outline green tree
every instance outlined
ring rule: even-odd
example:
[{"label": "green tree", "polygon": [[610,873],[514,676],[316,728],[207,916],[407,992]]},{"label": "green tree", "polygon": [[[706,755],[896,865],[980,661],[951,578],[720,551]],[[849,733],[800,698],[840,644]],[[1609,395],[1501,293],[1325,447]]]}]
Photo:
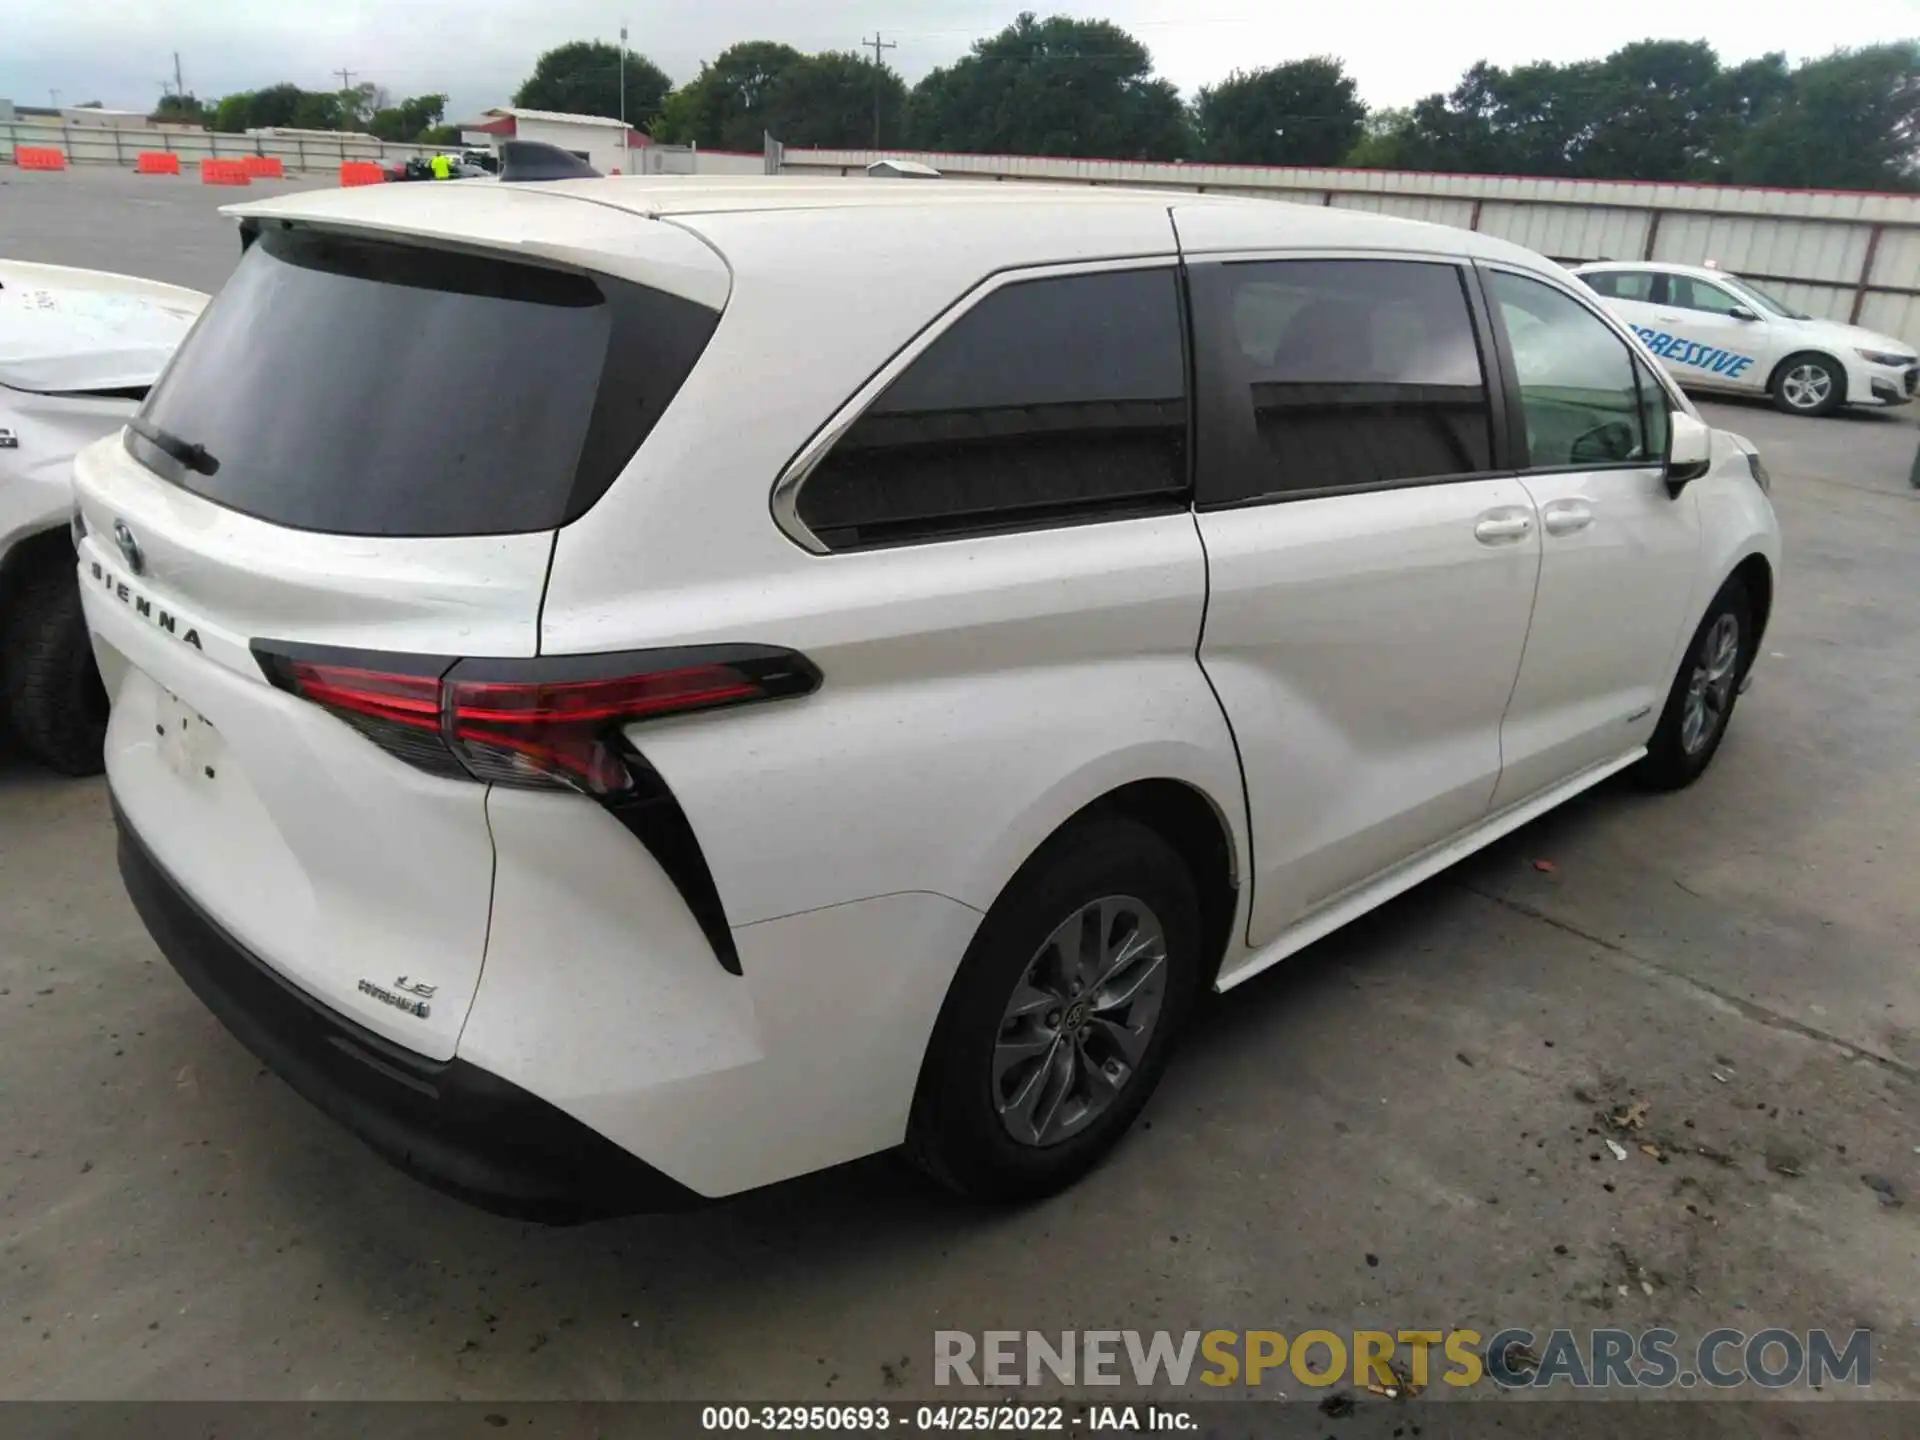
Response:
[{"label": "green tree", "polygon": [[1722,101],[1720,61],[1712,48],[1703,41],[1645,41],[1621,47],[1590,72],[1591,92],[1583,98],[1587,131],[1577,149],[1576,172],[1587,177],[1674,181],[1711,178],[1714,168],[1716,106]]},{"label": "green tree", "polygon": [[1920,190],[1920,40],[1848,50],[1802,64],[1792,73],[1790,90],[1747,133],[1729,167],[1735,183],[1808,187]]},{"label": "green tree", "polygon": [[1417,102],[1405,124],[1379,140],[1372,153],[1377,160],[1393,167],[1413,170],[1554,176],[1582,174],[1583,153],[1594,134],[1603,105],[1600,62],[1581,62],[1565,66],[1544,62],[1507,70],[1483,61],[1470,66],[1452,92],[1431,95]]},{"label": "green tree", "polygon": [[388,105],[388,98],[381,88],[370,82],[364,82],[356,86],[334,92],[342,127],[364,129],[370,122],[373,115]]},{"label": "green tree", "polygon": [[768,92],[767,129],[785,144],[824,148],[862,148],[901,143],[908,89],[894,70],[847,51],[806,56],[784,70]]},{"label": "green tree", "polygon": [[164,95],[149,118],[156,122],[195,124],[206,124],[210,117],[207,108],[195,95],[189,93],[184,95],[168,94]]},{"label": "green tree", "polygon": [[[598,41],[575,41],[540,54],[532,75],[514,92],[514,106],[612,118],[621,116],[621,47]],[[657,115],[672,85],[668,77],[648,58],[629,49],[624,60],[625,114],[630,124],[645,128]]]},{"label": "green tree", "polygon": [[763,131],[772,128],[769,104],[778,82],[807,58],[794,48],[778,42],[752,41],[731,45],[712,61],[703,63],[697,76],[668,97],[652,136],[669,144],[695,144],[715,149],[757,151],[763,146]]},{"label": "green tree", "polygon": [[1235,71],[1227,80],[1200,90],[1194,109],[1194,125],[1200,158],[1223,163],[1320,166],[1339,165],[1361,138],[1368,109],[1358,97],[1357,86],[1337,58],[1317,57],[1246,72]]},{"label": "green tree", "polygon": [[384,141],[399,143],[417,142],[428,131],[440,125],[448,99],[445,94],[430,94],[406,98],[397,105],[378,110],[372,115],[367,127],[370,132]]},{"label": "green tree", "polygon": [[1724,181],[1732,177],[1734,159],[1743,148],[1750,132],[1792,93],[1793,81],[1784,54],[1773,52],[1722,71],[1713,82],[1709,126],[1709,151],[1702,178]]},{"label": "green tree", "polygon": [[214,110],[212,129],[235,134],[251,129],[275,127],[332,130],[346,128],[353,119],[343,107],[339,95],[331,92],[308,92],[290,83],[284,82],[258,91],[240,92],[222,98]]},{"label": "green tree", "polygon": [[1176,86],[1153,75],[1147,47],[1113,23],[1054,16],[1043,21],[1026,11],[998,35],[975,42],[969,55],[922,78],[909,101],[909,132],[916,147],[939,150],[1147,160],[1183,159],[1192,150],[1192,134]]},{"label": "green tree", "polygon": [[1357,168],[1393,169],[1400,165],[1402,137],[1412,122],[1413,110],[1409,107],[1379,109],[1370,111],[1363,123],[1361,136],[1342,163]]}]

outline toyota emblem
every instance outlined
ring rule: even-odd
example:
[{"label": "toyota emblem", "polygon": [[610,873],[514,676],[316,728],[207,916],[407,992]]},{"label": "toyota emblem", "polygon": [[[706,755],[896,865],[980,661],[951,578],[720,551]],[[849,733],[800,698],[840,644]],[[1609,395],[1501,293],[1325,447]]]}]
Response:
[{"label": "toyota emblem", "polygon": [[113,529],[114,540],[132,574],[139,575],[144,573],[145,563],[143,551],[129,526],[122,520],[116,519]]}]

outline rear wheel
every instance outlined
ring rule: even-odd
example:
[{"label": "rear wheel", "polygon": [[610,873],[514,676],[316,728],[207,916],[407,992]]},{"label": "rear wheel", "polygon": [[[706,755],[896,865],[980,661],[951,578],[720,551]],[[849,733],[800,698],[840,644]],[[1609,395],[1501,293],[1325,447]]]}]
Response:
[{"label": "rear wheel", "polygon": [[1810,352],[1792,355],[1778,367],[1770,385],[1770,392],[1777,406],[1790,413],[1815,416],[1833,413],[1845,400],[1845,373],[1838,363],[1825,355]]},{"label": "rear wheel", "polygon": [[1007,1201],[1051,1193],[1087,1173],[1130,1126],[1160,1080],[1172,1042],[1191,1004],[1198,968],[1201,930],[1195,885],[1183,860],[1155,830],[1117,814],[1080,819],[1049,841],[1019,872],[983,922],[948,993],[922,1069],[909,1127],[908,1153],[930,1175],[961,1194]]},{"label": "rear wheel", "polygon": [[77,776],[96,774],[104,768],[103,749],[109,706],[92,654],[75,575],[67,565],[47,565],[23,581],[12,597],[0,633],[0,663],[4,663],[4,698],[11,727],[18,744],[31,758],[60,773]]},{"label": "rear wheel", "polygon": [[1637,765],[1634,776],[1650,789],[1677,789],[1692,783],[1707,768],[1722,741],[1738,696],[1740,684],[1751,662],[1754,636],[1751,604],[1743,581],[1732,577],[1715,597],[1684,655],[1645,758]]}]

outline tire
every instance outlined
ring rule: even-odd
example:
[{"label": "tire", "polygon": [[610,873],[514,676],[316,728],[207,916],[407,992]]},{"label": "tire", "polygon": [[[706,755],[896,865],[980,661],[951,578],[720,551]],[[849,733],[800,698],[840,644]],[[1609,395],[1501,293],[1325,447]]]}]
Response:
[{"label": "tire", "polygon": [[[1647,789],[1674,790],[1690,785],[1706,770],[1722,741],[1739,695],[1739,687],[1753,659],[1755,638],[1751,604],[1744,583],[1735,576],[1721,588],[1689,642],[1645,756],[1634,769],[1634,778]],[[1726,659],[1723,647],[1724,626],[1734,626],[1731,659]],[[1696,682],[1702,685],[1702,709],[1690,724]],[[1716,668],[1723,660],[1730,668],[1722,673]],[[1712,696],[1717,689],[1720,699],[1716,706]]]},{"label": "tire", "polygon": [[[1041,847],[1012,880],[987,915],[960,966],[937,1021],[916,1089],[908,1130],[907,1155],[938,1182],[970,1199],[1013,1201],[1051,1194],[1088,1173],[1129,1128],[1161,1079],[1170,1049],[1192,1005],[1199,970],[1202,932],[1196,886],[1183,859],[1159,833],[1123,815],[1096,812],[1075,821]],[[1085,973],[1107,969],[1118,953],[1122,970],[1112,982],[1074,991],[1063,971],[1072,958],[1057,943],[1059,932],[1069,932],[1073,951],[1100,953]],[[1136,1030],[1138,1048],[1128,1060],[1115,1037]],[[1157,967],[1152,962],[1154,925],[1164,943]],[[1016,987],[1031,1008],[1015,1017]],[[1129,1004],[1111,1004],[1131,986]]]},{"label": "tire", "polygon": [[75,574],[66,566],[48,565],[26,578],[16,589],[0,627],[0,673],[11,731],[20,748],[30,757],[58,773],[74,776],[98,774],[104,767],[103,751],[108,707],[89,641]]},{"label": "tire", "polygon": [[1829,356],[1815,352],[1802,352],[1790,356],[1778,366],[1769,383],[1769,392],[1776,407],[1789,413],[1804,416],[1826,416],[1838,410],[1846,401],[1846,379],[1844,367]]}]

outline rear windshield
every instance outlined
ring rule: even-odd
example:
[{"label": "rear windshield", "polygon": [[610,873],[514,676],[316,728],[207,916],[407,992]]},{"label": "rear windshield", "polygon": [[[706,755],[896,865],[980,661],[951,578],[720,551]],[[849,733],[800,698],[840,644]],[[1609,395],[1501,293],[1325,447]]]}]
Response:
[{"label": "rear windshield", "polygon": [[273,228],[259,235],[159,381],[126,441],[131,453],[155,472],[211,501],[280,525],[339,534],[441,537],[538,531],[563,525],[592,506],[635,452],[693,367],[718,322],[716,312],[687,300],[630,283],[475,255],[363,240],[294,228]]}]

